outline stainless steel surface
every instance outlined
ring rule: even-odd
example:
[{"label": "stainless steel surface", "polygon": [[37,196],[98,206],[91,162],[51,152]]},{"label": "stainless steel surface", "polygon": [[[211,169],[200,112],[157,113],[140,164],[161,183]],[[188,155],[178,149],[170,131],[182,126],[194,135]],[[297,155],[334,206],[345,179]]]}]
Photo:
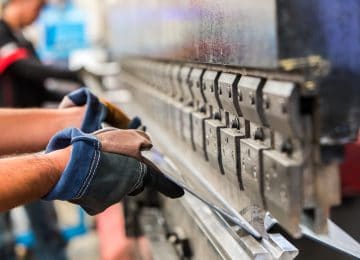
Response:
[{"label": "stainless steel surface", "polygon": [[[207,180],[215,191],[219,192],[231,206],[240,211],[247,207],[244,202],[250,201],[264,211],[268,210],[276,216],[287,230],[294,236],[299,236],[300,216],[305,208],[315,210],[314,227],[318,232],[326,232],[326,221],[330,207],[336,204],[340,191],[333,186],[338,185],[337,173],[327,174],[322,173],[322,169],[330,169],[315,156],[311,157],[309,151],[320,149],[313,143],[312,125],[306,123],[311,115],[303,116],[299,114],[299,87],[294,83],[253,78],[239,74],[225,73],[215,70],[203,70],[196,67],[183,66],[180,70],[176,63],[165,63],[139,59],[132,62],[124,62],[123,67],[131,74],[125,74],[130,84],[137,88],[133,90],[141,101],[146,94],[145,105],[149,111],[153,111],[157,122],[175,133],[173,140],[178,139],[182,140],[187,148],[194,151],[212,167],[212,172],[206,175]],[[162,80],[154,80],[143,62],[148,66],[156,68],[166,67],[168,71],[178,70],[178,80],[172,81],[174,86],[181,85],[182,92],[188,91],[187,103],[183,97],[176,101],[177,96],[170,98],[167,89],[171,86],[160,86],[148,85],[146,78],[153,82],[164,85],[169,74]],[[292,206],[277,207],[274,198],[285,199]],[[231,96],[226,99],[220,97],[225,86],[231,89]],[[205,101],[203,108],[196,106],[195,99]],[[319,181],[326,181],[332,185],[324,188]],[[273,167],[275,173],[269,174],[268,167]],[[269,127],[263,126],[265,117]],[[269,150],[264,160],[264,150]],[[239,108],[245,111],[239,116]],[[202,85],[202,89],[195,87],[194,83],[198,86]],[[278,179],[268,178],[278,175]],[[306,181],[306,188],[301,184]],[[137,71],[138,67],[146,69]],[[331,189],[332,196],[327,195]],[[168,69],[172,65],[176,69]],[[293,114],[298,120],[292,119]],[[304,129],[300,134],[299,129]],[[267,181],[265,174],[267,170]]]},{"label": "stainless steel surface", "polygon": [[[157,136],[155,145],[166,152],[181,173],[181,180],[191,194],[195,194],[213,208],[225,215],[233,222],[241,226],[252,227],[252,235],[256,231],[269,241],[264,225],[266,211],[269,211],[292,236],[297,237],[301,236],[300,217],[308,208],[315,212],[310,225],[316,232],[326,232],[327,219],[330,207],[338,202],[340,191],[335,187],[339,185],[338,174],[332,164],[324,164],[317,155],[318,145],[314,140],[312,124],[313,114],[298,114],[300,95],[298,83],[264,78],[254,83],[240,84],[243,77],[249,77],[238,73],[207,68],[205,72],[202,67],[191,64],[192,71],[197,72],[186,74],[187,85],[182,82],[178,63],[159,62],[143,59],[127,60],[123,64],[124,72],[121,77],[124,84],[130,88],[136,99],[146,111],[146,118],[150,118],[149,131],[154,130],[153,135]],[[178,70],[178,79],[165,80],[173,74],[163,73],[164,80],[149,80],[166,86],[155,86],[147,80],[152,72],[137,69],[151,65],[171,71]],[[184,99],[173,96],[167,92],[169,81],[176,87],[180,82],[182,91],[189,90],[189,102],[184,103]],[[246,110],[250,113],[242,113],[242,104],[236,105],[245,88],[247,92],[248,104]],[[223,89],[231,86],[232,94],[238,95],[235,100],[232,96],[227,99],[221,97]],[[278,107],[267,114],[262,112],[268,99]],[[285,113],[282,104],[286,107],[286,111],[297,116],[300,120],[294,121]],[[293,257],[292,252],[286,253],[286,244],[281,252],[281,257]],[[299,134],[296,129],[305,129]],[[163,170],[171,175],[171,170]],[[274,241],[268,243],[279,245]],[[141,66],[144,61],[147,65]],[[305,189],[303,182],[307,184]],[[254,103],[252,97],[256,98]]]},{"label": "stainless steel surface", "polygon": [[243,64],[252,67],[260,67],[273,68],[277,67],[276,10],[275,0],[259,0],[255,1],[237,0],[211,0],[193,1],[189,0],[173,1],[146,1],[142,0],[123,4],[111,9],[109,13],[109,19],[113,25],[111,32],[112,42],[118,44],[112,46],[114,51],[119,55],[126,54],[157,57],[204,62],[236,64]]},{"label": "stainless steel surface", "polygon": [[[134,95],[140,108],[146,111],[146,119],[153,123],[146,123],[153,132],[156,147],[160,147],[179,169],[191,192],[213,200],[215,195],[219,209],[226,207],[234,216],[242,218],[264,237],[259,242],[235,226],[229,230],[227,225],[221,224],[218,232],[234,233],[237,243],[231,244],[247,253],[239,258],[292,259],[298,252],[283,237],[266,233],[266,211],[271,213],[282,227],[295,238],[307,232],[302,227],[305,215],[308,228],[318,233],[325,234],[333,230],[328,221],[331,207],[340,203],[340,182],[338,168],[343,153],[334,148],[352,141],[359,131],[360,98],[358,85],[360,81],[359,45],[360,25],[360,3],[356,0],[341,1],[265,0],[176,0],[172,1],[152,0],[117,1],[109,12],[110,43],[114,57],[120,57],[123,69],[122,80]],[[229,247],[225,249],[229,237],[221,241],[214,236],[209,224],[192,209],[198,204],[181,204],[191,213],[184,224],[187,229],[199,227],[203,236],[198,244],[210,250],[200,255],[204,258],[228,258]],[[350,253],[357,251],[359,245],[349,242],[349,248],[332,239],[324,238],[325,242]],[[198,180],[207,185],[196,185]],[[192,225],[191,218],[195,219],[196,225]],[[206,246],[206,241],[211,241],[211,246]],[[174,215],[175,222],[181,219]]]}]

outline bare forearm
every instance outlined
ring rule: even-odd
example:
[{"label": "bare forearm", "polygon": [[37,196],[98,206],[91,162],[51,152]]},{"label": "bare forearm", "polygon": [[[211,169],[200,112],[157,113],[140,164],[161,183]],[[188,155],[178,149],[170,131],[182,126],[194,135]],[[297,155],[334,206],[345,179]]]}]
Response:
[{"label": "bare forearm", "polygon": [[42,198],[45,195],[53,188],[60,178],[70,156],[71,151],[71,147],[65,149],[56,151],[49,154],[25,155],[12,158],[6,158],[0,159],[0,211],[5,211],[17,206]]},{"label": "bare forearm", "polygon": [[80,127],[84,112],[84,107],[72,107],[74,108],[60,109],[0,109],[0,155],[9,154],[35,152],[40,151],[45,148],[50,138],[57,132],[67,127]]}]

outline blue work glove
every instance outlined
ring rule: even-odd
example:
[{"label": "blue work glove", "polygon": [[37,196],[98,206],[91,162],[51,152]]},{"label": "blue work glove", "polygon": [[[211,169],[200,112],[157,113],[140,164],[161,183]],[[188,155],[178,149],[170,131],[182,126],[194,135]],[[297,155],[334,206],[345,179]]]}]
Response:
[{"label": "blue work glove", "polygon": [[42,199],[49,200],[66,200],[79,205],[90,215],[98,214],[113,204],[119,202],[125,195],[136,195],[147,187],[154,189],[169,197],[174,198],[181,197],[184,193],[183,189],[166,178],[162,173],[142,162],[141,151],[151,148],[152,144],[149,138],[144,132],[137,130],[105,130],[92,134],[86,134],[75,128],[68,128],[55,135],[50,141],[46,150],[47,153],[72,145],[72,150],[70,159],[56,186]]},{"label": "blue work glove", "polygon": [[82,88],[72,92],[64,98],[58,108],[64,108],[76,106],[81,106],[86,105],[86,110],[83,121],[81,126],[81,130],[86,133],[91,133],[101,128],[101,123],[106,122],[112,126],[123,129],[135,129],[141,126],[141,122],[140,118],[136,117],[131,120],[128,118],[126,114],[117,107],[111,103],[105,100],[101,100],[90,92],[90,90],[86,88]]}]

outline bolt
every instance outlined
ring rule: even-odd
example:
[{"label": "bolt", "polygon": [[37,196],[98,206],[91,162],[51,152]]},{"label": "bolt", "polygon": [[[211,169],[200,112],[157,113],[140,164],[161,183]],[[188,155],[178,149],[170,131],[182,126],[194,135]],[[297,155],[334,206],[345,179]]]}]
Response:
[{"label": "bolt", "polygon": [[257,128],[254,134],[254,139],[257,140],[263,141],[264,139],[264,134],[263,129],[259,127],[260,128]]}]

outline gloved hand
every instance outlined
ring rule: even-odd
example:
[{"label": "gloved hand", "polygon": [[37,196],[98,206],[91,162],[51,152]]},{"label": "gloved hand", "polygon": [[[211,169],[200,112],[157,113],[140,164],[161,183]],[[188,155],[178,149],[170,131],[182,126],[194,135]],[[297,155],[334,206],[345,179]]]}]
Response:
[{"label": "gloved hand", "polygon": [[150,139],[144,132],[137,130],[110,130],[106,129],[93,134],[86,134],[75,128],[69,128],[60,132],[51,139],[46,151],[48,153],[72,145],[72,150],[70,159],[56,186],[43,198],[46,200],[66,200],[80,205],[88,214],[93,215],[97,214],[101,212],[111,205],[120,201],[124,196],[137,194],[147,187],[154,189],[171,198],[181,197],[184,193],[183,189],[168,179],[161,173],[142,161],[141,150],[150,149],[152,145]]},{"label": "gloved hand", "polygon": [[82,88],[72,92],[63,99],[58,108],[64,108],[76,106],[81,106],[86,105],[86,110],[84,118],[82,123],[81,130],[86,133],[91,133],[101,128],[101,123],[106,122],[112,126],[117,128],[126,129],[135,129],[141,126],[141,122],[140,118],[136,117],[130,120],[127,115],[113,104],[105,100],[101,100],[91,93],[89,89],[85,88]]}]

